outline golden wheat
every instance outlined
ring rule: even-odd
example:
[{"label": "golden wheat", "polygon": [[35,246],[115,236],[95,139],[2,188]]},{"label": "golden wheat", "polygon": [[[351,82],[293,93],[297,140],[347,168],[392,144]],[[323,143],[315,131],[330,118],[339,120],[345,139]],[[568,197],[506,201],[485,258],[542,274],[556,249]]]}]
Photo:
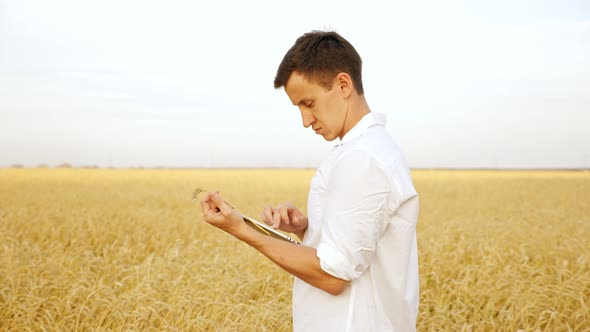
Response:
[{"label": "golden wheat", "polygon": [[[195,185],[217,190],[247,214],[257,216],[264,205],[291,200],[305,211],[307,191],[313,171],[271,170],[112,170],[90,169],[1,169],[0,177],[0,330],[21,331],[65,330],[116,331],[184,330],[195,331],[287,331],[291,329],[290,303],[292,278],[254,250],[202,221],[199,205],[189,199]],[[590,172],[413,171],[413,177],[422,201],[418,229],[421,292],[418,331],[590,331]]]}]

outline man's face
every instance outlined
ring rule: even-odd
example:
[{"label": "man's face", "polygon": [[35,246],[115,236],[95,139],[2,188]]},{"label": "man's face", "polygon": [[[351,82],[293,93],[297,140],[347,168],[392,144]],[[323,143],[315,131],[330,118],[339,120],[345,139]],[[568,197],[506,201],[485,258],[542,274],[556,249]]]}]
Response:
[{"label": "man's face", "polygon": [[293,105],[298,106],[300,110],[304,127],[307,128],[311,126],[316,133],[323,136],[325,140],[331,141],[338,137],[342,138],[343,134],[344,122],[346,118],[348,102],[346,97],[336,79],[331,89],[327,91],[320,85],[307,79],[305,76],[297,72],[293,72],[289,78],[285,86],[285,90]]}]

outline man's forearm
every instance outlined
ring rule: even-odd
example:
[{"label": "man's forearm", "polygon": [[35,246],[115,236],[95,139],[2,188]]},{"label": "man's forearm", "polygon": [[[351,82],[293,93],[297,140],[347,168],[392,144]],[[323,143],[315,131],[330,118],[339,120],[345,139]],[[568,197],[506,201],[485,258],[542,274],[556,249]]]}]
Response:
[{"label": "man's forearm", "polygon": [[[296,244],[266,236],[258,232],[244,224],[241,230],[233,235],[247,243],[262,253],[272,261],[291,274],[313,286],[321,289],[333,295],[338,295],[347,287],[348,281],[334,277],[321,269],[320,261],[316,253],[316,249]],[[296,234],[302,238],[304,233],[302,231],[302,235]]]}]

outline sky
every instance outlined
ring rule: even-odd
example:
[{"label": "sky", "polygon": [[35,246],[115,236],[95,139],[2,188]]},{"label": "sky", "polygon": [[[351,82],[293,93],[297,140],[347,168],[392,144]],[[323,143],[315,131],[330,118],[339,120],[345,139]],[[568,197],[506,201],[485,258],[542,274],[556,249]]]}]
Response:
[{"label": "sky", "polygon": [[280,61],[299,35],[312,30],[335,30],[352,43],[363,59],[363,83],[370,110],[387,114],[387,127],[413,168],[590,168],[590,1],[307,1],[288,2],[274,1],[64,1],[0,0],[0,167],[71,164],[75,166],[126,167],[253,167],[316,168],[338,141],[329,142],[302,125],[299,110],[291,104],[283,89],[273,89],[273,80]]}]

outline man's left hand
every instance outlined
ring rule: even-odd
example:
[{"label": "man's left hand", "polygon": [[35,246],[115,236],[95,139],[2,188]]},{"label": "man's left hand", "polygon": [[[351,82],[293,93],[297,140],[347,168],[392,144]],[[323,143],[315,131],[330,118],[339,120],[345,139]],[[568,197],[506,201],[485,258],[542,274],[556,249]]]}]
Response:
[{"label": "man's left hand", "polygon": [[239,213],[226,203],[218,192],[209,193],[208,191],[201,200],[200,203],[205,221],[210,224],[234,235],[237,235],[238,230],[245,224],[242,217]]}]

